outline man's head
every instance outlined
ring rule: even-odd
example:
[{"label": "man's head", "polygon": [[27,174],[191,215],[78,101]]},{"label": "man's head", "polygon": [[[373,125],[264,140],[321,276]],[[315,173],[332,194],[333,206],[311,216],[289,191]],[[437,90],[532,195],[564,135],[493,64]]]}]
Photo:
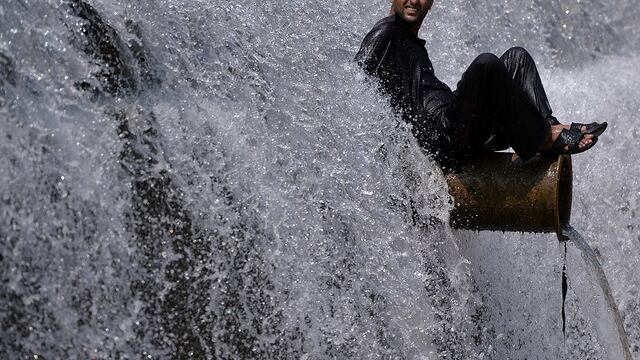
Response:
[{"label": "man's head", "polygon": [[417,31],[421,25],[423,20],[433,4],[433,0],[391,0],[391,14],[398,16],[404,21],[412,25],[412,27]]}]

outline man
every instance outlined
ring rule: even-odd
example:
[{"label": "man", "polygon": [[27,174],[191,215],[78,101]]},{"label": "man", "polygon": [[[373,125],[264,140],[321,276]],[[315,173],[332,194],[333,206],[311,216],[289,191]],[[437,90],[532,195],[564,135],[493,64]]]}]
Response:
[{"label": "man", "polygon": [[535,64],[528,52],[522,48],[512,48],[499,58],[492,54],[483,54],[477,57],[463,75],[454,92],[436,77],[423,40],[417,37],[422,22],[433,4],[433,0],[391,0],[390,16],[380,20],[366,36],[355,59],[367,73],[379,79],[382,91],[390,97],[391,104],[412,127],[413,132],[421,146],[428,150],[445,170],[450,170],[478,152],[501,150],[511,147],[524,162],[540,152],[551,154],[572,154],[584,151],[595,145],[598,136],[605,130],[607,123],[561,125],[553,115]]}]

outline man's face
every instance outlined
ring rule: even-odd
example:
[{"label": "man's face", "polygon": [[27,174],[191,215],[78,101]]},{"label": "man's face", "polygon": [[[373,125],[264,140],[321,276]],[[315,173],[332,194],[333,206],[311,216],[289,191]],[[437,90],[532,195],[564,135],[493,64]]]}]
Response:
[{"label": "man's face", "polygon": [[396,15],[401,17],[405,21],[409,23],[421,23],[432,6],[433,0],[392,0],[392,12]]}]

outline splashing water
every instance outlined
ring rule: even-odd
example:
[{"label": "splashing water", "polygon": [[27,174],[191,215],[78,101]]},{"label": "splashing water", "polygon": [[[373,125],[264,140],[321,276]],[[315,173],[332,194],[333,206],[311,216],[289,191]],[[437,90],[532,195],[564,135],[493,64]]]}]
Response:
[{"label": "splashing water", "polygon": [[[0,6],[0,212],[0,298],[0,357],[89,358],[387,358],[430,359],[509,358],[606,359],[610,354],[601,334],[591,304],[574,296],[568,299],[570,320],[566,343],[560,329],[560,253],[553,236],[453,232],[446,226],[451,203],[442,174],[416,144],[409,131],[351,61],[365,32],[386,13],[387,2],[318,1],[309,3],[200,1],[5,0]],[[610,129],[589,154],[574,158],[575,188],[574,226],[589,237],[611,285],[635,359],[640,359],[640,236],[640,204],[638,132],[631,125],[640,108],[638,7],[630,1],[505,1],[496,6],[457,0],[435,5],[422,31],[439,77],[453,86],[466,66],[480,51],[502,52],[512,45],[524,45],[536,56],[557,117],[571,121],[609,120]]]}]

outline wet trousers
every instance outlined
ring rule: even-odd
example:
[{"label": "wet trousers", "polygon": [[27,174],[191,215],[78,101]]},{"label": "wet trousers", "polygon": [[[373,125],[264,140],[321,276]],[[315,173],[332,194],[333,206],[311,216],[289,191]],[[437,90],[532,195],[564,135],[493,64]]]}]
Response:
[{"label": "wet trousers", "polygon": [[558,123],[552,112],[537,69],[533,59],[525,49],[518,47],[507,50],[500,58],[492,54],[483,54],[477,57],[464,73],[454,92],[455,98],[447,115],[452,123],[456,124],[457,158],[463,160],[479,152],[502,150],[512,147],[519,157],[526,161],[538,152],[550,130],[550,126]]}]

